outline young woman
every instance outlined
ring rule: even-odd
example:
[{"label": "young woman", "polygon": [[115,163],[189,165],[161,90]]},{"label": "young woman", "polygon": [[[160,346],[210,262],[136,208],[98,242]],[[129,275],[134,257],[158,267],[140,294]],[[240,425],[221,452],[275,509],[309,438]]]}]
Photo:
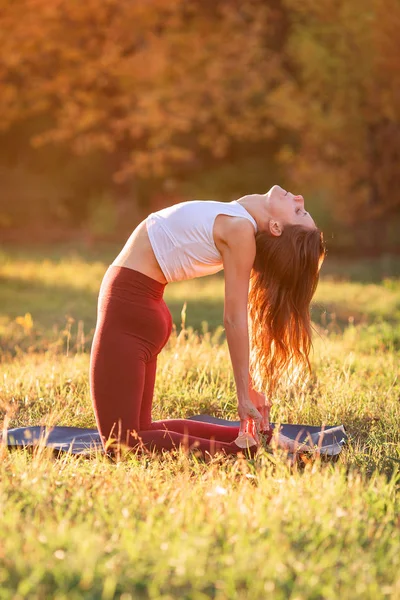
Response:
[{"label": "young woman", "polygon": [[[113,452],[122,445],[132,448],[140,447],[160,451],[184,446],[213,454],[218,451],[234,455],[242,450],[237,443],[249,423],[253,424],[253,451],[259,442],[257,432],[269,430],[270,399],[282,376],[292,367],[308,367],[311,336],[309,306],[317,285],[320,267],[325,256],[322,235],[304,206],[304,198],[275,185],[265,194],[251,194],[229,203],[210,201],[183,202],[149,215],[134,231],[104,276],[99,295],[97,324],[91,353],[90,376],[91,392],[97,424],[105,449]],[[225,277],[224,323],[236,386],[240,429],[182,419],[152,421],[151,413],[157,357],[169,338],[172,327],[172,317],[163,299],[164,288],[168,283],[215,273],[224,269]]]}]

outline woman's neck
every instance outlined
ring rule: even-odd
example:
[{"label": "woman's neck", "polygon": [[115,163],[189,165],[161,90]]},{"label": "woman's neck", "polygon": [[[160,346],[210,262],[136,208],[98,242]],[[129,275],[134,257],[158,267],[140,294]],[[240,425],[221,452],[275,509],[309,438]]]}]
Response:
[{"label": "woman's neck", "polygon": [[238,204],[239,202],[255,220],[257,224],[258,231],[264,231],[267,229],[269,218],[268,210],[265,196],[260,194],[250,194],[242,197],[237,200]]}]

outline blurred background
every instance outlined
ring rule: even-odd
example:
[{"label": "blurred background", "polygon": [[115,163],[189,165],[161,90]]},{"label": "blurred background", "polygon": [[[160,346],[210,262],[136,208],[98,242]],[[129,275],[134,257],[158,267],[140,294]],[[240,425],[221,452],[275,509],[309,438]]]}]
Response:
[{"label": "blurred background", "polygon": [[265,193],[275,182],[305,196],[306,206],[324,232],[332,257],[385,257],[386,270],[394,269],[388,257],[400,253],[400,3],[396,0],[195,0],[0,0],[0,177],[0,238],[3,243],[82,243],[90,248],[101,242],[123,242],[142,217],[164,206],[191,199],[231,200],[247,193]]}]

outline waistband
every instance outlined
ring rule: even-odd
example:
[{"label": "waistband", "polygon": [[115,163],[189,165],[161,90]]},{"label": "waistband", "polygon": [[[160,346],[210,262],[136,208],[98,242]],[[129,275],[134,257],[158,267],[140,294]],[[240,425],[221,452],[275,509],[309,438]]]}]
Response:
[{"label": "waistband", "polygon": [[112,295],[117,291],[119,296],[128,299],[136,295],[146,296],[153,299],[162,299],[166,284],[160,282],[138,271],[126,267],[110,265],[105,273],[100,290],[100,296],[108,295]]}]

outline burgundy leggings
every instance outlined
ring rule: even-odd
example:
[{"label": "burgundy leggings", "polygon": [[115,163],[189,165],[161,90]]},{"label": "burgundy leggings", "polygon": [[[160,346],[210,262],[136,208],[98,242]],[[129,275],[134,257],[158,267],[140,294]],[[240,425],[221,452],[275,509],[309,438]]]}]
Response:
[{"label": "burgundy leggings", "polygon": [[137,271],[124,267],[110,266],[105,274],[99,294],[97,322],[91,353],[90,370],[90,385],[97,426],[101,435],[103,446],[110,455],[109,446],[105,444],[110,437],[116,440],[115,449],[119,444],[133,448],[145,448],[158,451],[169,450],[182,446],[188,449],[198,448],[203,455],[206,451],[212,455],[218,450],[228,454],[236,454],[242,450],[234,443],[240,428],[198,422],[185,419],[175,419],[152,421],[151,415],[156,369],[157,357],[169,338],[172,327],[172,317],[163,297],[165,285]]}]

